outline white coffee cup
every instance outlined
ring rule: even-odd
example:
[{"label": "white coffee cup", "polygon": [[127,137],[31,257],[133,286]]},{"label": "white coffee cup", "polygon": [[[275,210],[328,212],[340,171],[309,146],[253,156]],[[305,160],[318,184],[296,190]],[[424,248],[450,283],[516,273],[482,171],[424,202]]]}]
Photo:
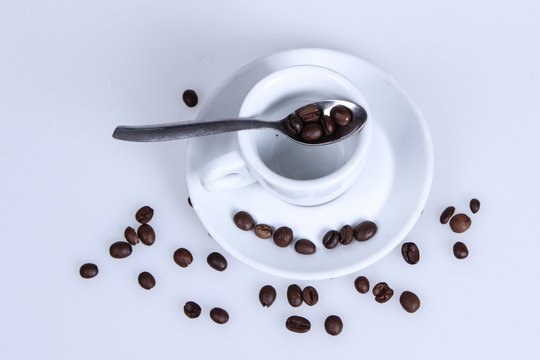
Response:
[{"label": "white coffee cup", "polygon": [[296,109],[313,102],[332,99],[351,101],[363,107],[367,113],[367,120],[361,131],[335,144],[320,146],[308,146],[296,143],[285,135],[270,129],[241,131],[237,133],[239,149],[223,155],[213,160],[204,167],[200,174],[201,183],[205,189],[212,192],[233,190],[258,182],[271,193],[284,201],[294,204],[308,206],[323,204],[336,198],[348,189],[357,178],[367,157],[371,137],[372,119],[367,102],[357,88],[347,79],[338,73],[327,68],[309,65],[301,65],[289,67],[271,74],[259,81],[247,95],[241,107],[239,116],[270,120],[282,119]]}]

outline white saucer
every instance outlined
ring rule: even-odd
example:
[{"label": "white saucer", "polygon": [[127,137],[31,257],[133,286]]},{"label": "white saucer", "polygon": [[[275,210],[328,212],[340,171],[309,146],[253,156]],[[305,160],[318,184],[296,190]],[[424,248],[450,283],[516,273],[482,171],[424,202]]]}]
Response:
[{"label": "white saucer", "polygon": [[[272,196],[257,183],[242,189],[217,193],[208,192],[202,187],[199,177],[199,170],[212,159],[238,147],[236,134],[225,134],[193,139],[189,141],[186,158],[186,176],[188,189],[194,209],[211,236],[229,253],[257,269],[282,277],[305,280],[334,278],[357,271],[377,261],[402,241],[418,219],[427,199],[432,180],[433,160],[431,141],[427,127],[420,112],[394,80],[374,66],[352,55],[325,49],[299,49],[276,53],[248,65],[237,72],[217,90],[200,113],[199,119],[214,119],[237,115],[244,98],[253,85],[268,74],[292,65],[311,64],[330,68],[350,79],[364,95],[372,111],[373,131],[371,146],[366,164],[356,182],[340,197],[324,205],[309,207],[290,205]],[[305,238],[312,240],[318,247],[314,255],[299,255],[292,245],[287,248],[278,248],[271,239],[263,240],[255,236],[253,232],[244,232],[236,227],[232,220],[234,213],[242,209],[252,214],[256,222],[269,224],[275,227],[288,226],[292,228],[296,239]],[[321,239],[329,229],[339,230],[345,224],[354,225],[368,218],[377,223],[379,229],[375,237],[362,243],[355,240],[348,246],[339,245],[330,251],[322,246]]]}]

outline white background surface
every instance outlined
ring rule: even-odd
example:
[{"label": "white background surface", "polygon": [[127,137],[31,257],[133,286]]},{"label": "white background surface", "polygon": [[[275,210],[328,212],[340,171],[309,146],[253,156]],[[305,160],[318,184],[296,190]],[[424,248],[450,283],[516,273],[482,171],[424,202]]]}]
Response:
[{"label": "white background surface", "polygon": [[[1,236],[0,359],[133,359],[212,358],[224,353],[227,358],[288,358],[299,356],[322,358],[355,354],[363,358],[481,358],[538,357],[539,320],[538,289],[540,243],[538,221],[539,147],[540,7],[536,1],[497,2],[363,1],[311,1],[306,3],[233,1],[226,2],[134,1],[3,1],[0,5],[0,118],[2,129],[0,147],[0,208]],[[373,283],[386,280],[397,293],[387,304],[376,304],[371,295],[358,295],[352,284],[358,273],[340,279],[312,282],[322,298],[315,307],[290,308],[284,296],[289,281],[257,272],[228,256],[229,268],[221,274],[206,266],[205,255],[220,248],[209,238],[188,205],[183,166],[184,142],[144,145],[114,141],[110,136],[115,125],[122,123],[142,124],[195,118],[198,108],[188,109],[181,101],[182,90],[193,87],[200,95],[200,104],[235,70],[260,56],[296,47],[326,47],[359,55],[394,76],[424,112],[434,141],[435,165],[433,186],[425,211],[407,239],[418,243],[423,258],[416,267],[404,263],[398,249],[362,272]],[[157,241],[153,247],[137,246],[129,259],[117,260],[108,257],[108,244],[121,239],[125,226],[134,225],[133,213],[143,204],[154,206]],[[465,211],[472,196],[483,202],[470,230],[459,236],[437,222],[441,211],[449,204]],[[285,318],[293,314],[307,316],[313,324],[310,333],[297,335],[284,330]],[[416,292],[423,302],[417,314],[407,314],[399,305],[398,296],[404,289]],[[324,333],[323,320],[328,314],[339,314],[346,323],[342,334],[334,338]],[[272,283],[279,295],[273,307],[264,310],[256,299],[260,286]],[[181,245],[191,249],[196,260],[188,269],[181,269],[172,262],[172,252]],[[206,312],[215,305],[228,309],[232,320],[222,326],[212,323]],[[150,270],[159,282],[152,291],[143,291],[136,282],[138,272]],[[203,314],[197,321],[186,318],[181,309],[185,301],[193,299],[203,307]],[[88,261],[98,263],[100,275],[87,281],[78,276],[79,265]],[[457,239],[468,244],[471,256],[462,262],[455,259],[450,249]]]}]

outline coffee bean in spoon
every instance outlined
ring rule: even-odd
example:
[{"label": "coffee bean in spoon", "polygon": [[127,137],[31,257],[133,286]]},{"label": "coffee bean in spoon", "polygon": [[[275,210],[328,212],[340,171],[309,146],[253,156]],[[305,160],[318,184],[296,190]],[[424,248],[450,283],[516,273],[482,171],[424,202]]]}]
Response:
[{"label": "coffee bean in spoon", "polygon": [[126,241],[132,245],[137,245],[135,244],[139,243],[139,239],[135,230],[131,227],[128,227],[125,229],[124,236],[126,240]]},{"label": "coffee bean in spoon", "polygon": [[331,315],[326,318],[326,319],[324,324],[326,332],[330,335],[335,336],[339,335],[341,332],[343,328],[343,323],[340,317],[336,315]]},{"label": "coffee bean in spoon", "polygon": [[372,238],[376,233],[378,229],[376,224],[374,222],[370,221],[364,221],[355,227],[354,231],[354,235],[357,240],[360,241],[366,241]]},{"label": "coffee bean in spoon", "polygon": [[190,251],[184,248],[180,248],[175,251],[173,255],[173,259],[177,265],[184,268],[188,266],[192,263],[193,259],[193,257]]},{"label": "coffee bean in spoon", "polygon": [[137,231],[137,234],[142,244],[149,246],[152,245],[155,241],[156,236],[154,230],[151,226],[147,224],[140,225]]},{"label": "coffee bean in spoon", "polygon": [[97,276],[98,272],[98,268],[95,264],[91,263],[86,263],[81,266],[79,272],[81,277],[87,279],[93,278],[93,277]]},{"label": "coffee bean in spoon", "polygon": [[123,241],[119,241],[112,244],[109,249],[109,252],[112,257],[118,259],[126,258],[127,256],[131,255],[132,251],[132,246],[128,243]]},{"label": "coffee bean in spoon", "polygon": [[461,213],[456,215],[455,215],[451,218],[450,223],[450,227],[454,233],[462,233],[469,229],[471,225],[472,222],[469,216],[465,214]]},{"label": "coffee bean in spoon", "polygon": [[285,247],[289,246],[292,242],[294,237],[293,234],[293,230],[288,227],[284,226],[279,228],[274,232],[273,239],[275,244],[280,247]]},{"label": "coffee bean in spoon", "polygon": [[318,123],[308,122],[310,123],[306,123],[302,130],[300,136],[301,134],[302,139],[308,142],[313,142],[320,139],[323,135],[323,130],[322,126]]},{"label": "coffee bean in spoon", "polygon": [[311,306],[315,305],[318,301],[319,296],[317,291],[314,287],[310,286],[308,286],[303,289],[302,294],[302,298],[305,303],[310,306]]},{"label": "coffee bean in spoon", "polygon": [[255,235],[260,238],[263,239],[267,239],[271,237],[273,233],[273,231],[272,227],[266,224],[257,224],[254,228]]},{"label": "coffee bean in spoon", "polygon": [[470,201],[470,208],[472,213],[475,214],[479,211],[480,207],[480,201],[478,199],[474,198]]},{"label": "coffee bean in spoon", "polygon": [[455,207],[451,206],[449,206],[443,211],[440,217],[440,222],[441,224],[445,224],[448,223],[448,222],[453,215],[455,211]]},{"label": "coffee bean in spoon", "polygon": [[341,228],[339,232],[340,236],[340,243],[344,245],[347,245],[351,243],[353,238],[354,238],[354,230],[350,225],[346,225]]},{"label": "coffee bean in spoon", "polygon": [[154,277],[151,273],[145,271],[145,272],[140,273],[138,277],[138,281],[141,287],[147,290],[151,289],[156,285],[156,281]]},{"label": "coffee bean in spoon", "polygon": [[198,97],[197,93],[193,90],[192,89],[188,89],[183,92],[182,98],[185,104],[189,107],[195,107],[198,103]]},{"label": "coffee bean in spoon", "polygon": [[420,305],[420,300],[417,295],[409,291],[404,291],[401,295],[399,300],[401,305],[403,309],[410,313],[414,313],[415,312],[419,309]]},{"label": "coffee bean in spoon", "polygon": [[293,284],[288,287],[287,292],[287,298],[290,305],[294,307],[299,307],[302,303],[303,301],[302,290],[297,284]]},{"label": "coffee bean in spoon", "polygon": [[340,234],[337,231],[333,230],[329,230],[324,236],[322,242],[324,246],[328,249],[332,249],[336,247],[339,242],[340,238]]},{"label": "coffee bean in spoon", "polygon": [[270,307],[274,302],[276,298],[277,294],[275,288],[270,285],[266,285],[261,288],[261,289],[259,293],[259,300],[262,306],[265,307]]},{"label": "coffee bean in spoon", "polygon": [[359,293],[364,294],[368,292],[369,291],[370,285],[369,280],[364,276],[360,276],[355,279],[354,284],[356,289]]},{"label": "coffee bean in spoon", "polygon": [[236,226],[242,230],[247,231],[252,230],[255,224],[255,222],[253,218],[250,214],[245,211],[239,211],[234,215],[233,220],[236,225]]},{"label": "coffee bean in spoon", "polygon": [[208,262],[209,266],[218,271],[224,271],[227,267],[227,261],[224,256],[217,252],[213,252],[207,256],[207,264]]},{"label": "coffee bean in spoon", "polygon": [[201,307],[196,303],[192,301],[187,301],[189,302],[186,302],[183,308],[185,314],[188,318],[193,319],[199,317],[201,312]]},{"label": "coffee bean in spoon", "polygon": [[321,116],[321,112],[319,108],[317,106],[313,105],[307,105],[297,110],[297,115],[305,125],[307,123],[314,123],[318,122]]},{"label": "coffee bean in spoon", "polygon": [[330,116],[325,115],[321,117],[321,124],[325,135],[328,136],[335,132],[335,123]]},{"label": "coffee bean in spoon", "polygon": [[309,331],[311,327],[310,321],[305,318],[300,316],[298,316],[294,315],[289,317],[286,321],[286,328],[289,330],[293,332],[300,333],[305,333]]},{"label": "coffee bean in spoon", "polygon": [[379,303],[384,303],[388,301],[392,297],[394,293],[392,289],[388,286],[388,284],[384,282],[380,282],[374,286],[372,291],[375,296],[375,300]]},{"label": "coffee bean in spoon", "polygon": [[307,239],[301,239],[296,241],[294,246],[296,251],[297,252],[301,254],[306,255],[312,254],[316,252],[316,246],[314,243]]},{"label": "coffee bean in spoon", "polygon": [[403,244],[401,249],[402,255],[405,261],[409,264],[413,265],[418,263],[420,259],[420,253],[418,248],[416,244],[412,242],[407,242]]},{"label": "coffee bean in spoon", "polygon": [[302,130],[303,126],[303,122],[302,121],[297,115],[293,113],[288,116],[285,121],[285,125],[288,130],[292,133],[295,134],[299,134]]},{"label": "coffee bean in spoon", "polygon": [[463,259],[467,257],[469,253],[467,246],[462,242],[456,242],[453,247],[453,251],[454,255],[457,259]]},{"label": "coffee bean in spoon", "polygon": [[137,211],[135,217],[137,222],[144,224],[148,223],[152,218],[154,213],[154,211],[151,207],[147,206],[144,206]]},{"label": "coffee bean in spoon", "polygon": [[348,125],[352,118],[352,113],[347,107],[340,105],[337,106],[333,107],[330,112],[330,116],[334,121],[337,125],[342,126]]},{"label": "coffee bean in spoon", "polygon": [[215,322],[219,324],[223,324],[227,323],[229,319],[229,315],[227,311],[221,308],[217,307],[212,309],[211,308],[210,315],[211,319]]}]

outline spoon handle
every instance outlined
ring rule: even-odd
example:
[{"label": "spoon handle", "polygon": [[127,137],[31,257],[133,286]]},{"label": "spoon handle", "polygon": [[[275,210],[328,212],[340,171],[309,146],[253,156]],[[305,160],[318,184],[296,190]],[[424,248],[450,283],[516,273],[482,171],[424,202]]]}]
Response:
[{"label": "spoon handle", "polygon": [[118,126],[114,131],[113,138],[121,140],[137,142],[153,142],[166,141],[196,137],[249,129],[271,128],[278,129],[278,122],[264,121],[246,118],[240,119],[227,119],[201,122],[196,121],[160,124],[145,126]]}]

